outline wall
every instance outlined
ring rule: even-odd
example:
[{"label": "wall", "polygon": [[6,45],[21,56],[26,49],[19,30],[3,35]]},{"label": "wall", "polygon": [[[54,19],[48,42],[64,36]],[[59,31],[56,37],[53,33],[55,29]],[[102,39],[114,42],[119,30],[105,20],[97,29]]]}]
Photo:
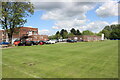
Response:
[{"label": "wall", "polygon": [[78,36],[73,36],[68,38],[68,39],[80,41],[88,41],[86,42],[91,41],[97,41],[101,40],[101,37],[100,36],[90,35],[76,35]]}]

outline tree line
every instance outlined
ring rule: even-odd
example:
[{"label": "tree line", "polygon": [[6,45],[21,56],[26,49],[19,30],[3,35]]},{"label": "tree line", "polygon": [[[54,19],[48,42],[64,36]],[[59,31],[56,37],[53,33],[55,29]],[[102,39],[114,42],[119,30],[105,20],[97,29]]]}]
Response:
[{"label": "tree line", "polygon": [[77,30],[74,28],[72,28],[69,33],[67,30],[63,29],[60,31],[58,31],[54,34],[56,35],[49,36],[49,39],[65,39],[72,36],[79,35],[94,35],[96,34],[91,31],[87,30],[86,30],[81,33],[77,28]]},{"label": "tree line", "polygon": [[116,24],[116,25],[105,26],[105,27],[101,32],[100,30],[99,34],[103,34],[102,33],[106,35],[104,36],[108,39],[120,39],[120,24]]},{"label": "tree line", "polygon": [[120,39],[120,24],[115,24],[117,25],[113,25],[105,26],[105,28],[103,30],[98,33],[95,33],[89,30],[86,30],[82,32],[81,32],[77,29],[76,31],[73,27],[70,31],[69,33],[67,30],[63,29],[59,31],[56,32],[55,35],[49,36],[49,39],[62,39],[60,38],[65,39],[72,36],[79,35],[92,35],[101,36],[101,34],[104,34],[105,36],[105,38],[110,39]]}]

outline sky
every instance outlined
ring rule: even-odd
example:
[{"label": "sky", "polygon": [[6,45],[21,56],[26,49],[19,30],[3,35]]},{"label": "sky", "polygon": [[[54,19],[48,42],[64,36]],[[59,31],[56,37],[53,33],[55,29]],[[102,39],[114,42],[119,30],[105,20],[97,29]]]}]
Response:
[{"label": "sky", "polygon": [[81,32],[85,30],[89,30],[93,32],[97,33],[103,29],[106,25],[117,24],[118,24],[118,4],[117,0],[108,0],[99,2],[97,1],[92,1],[92,0],[88,2],[88,0],[86,1],[77,1],[69,0],[68,2],[62,1],[52,1],[44,0],[46,1],[31,0],[31,2],[34,6],[35,7],[35,11],[34,14],[29,17],[27,17],[27,23],[23,26],[28,27],[38,28],[39,32],[39,34],[46,35],[52,35],[56,33],[56,31],[60,31],[61,29],[65,29],[69,31],[70,31],[71,28],[79,29]]}]

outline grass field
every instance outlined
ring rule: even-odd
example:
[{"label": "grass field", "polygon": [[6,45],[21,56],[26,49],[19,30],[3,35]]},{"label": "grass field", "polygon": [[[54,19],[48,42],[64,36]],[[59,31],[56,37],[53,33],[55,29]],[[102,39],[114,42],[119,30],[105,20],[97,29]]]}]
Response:
[{"label": "grass field", "polygon": [[42,45],[36,46],[25,46],[17,47],[9,49],[4,49],[3,52],[2,57],[3,55],[3,78],[117,78],[118,76],[118,41],[106,41],[100,42],[102,41],[98,42],[88,42],[70,43],[56,44],[46,45],[40,46]]}]

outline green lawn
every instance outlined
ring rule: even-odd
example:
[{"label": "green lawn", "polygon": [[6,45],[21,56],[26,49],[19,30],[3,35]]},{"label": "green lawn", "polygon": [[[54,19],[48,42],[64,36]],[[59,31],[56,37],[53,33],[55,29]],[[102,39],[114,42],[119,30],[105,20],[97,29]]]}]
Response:
[{"label": "green lawn", "polygon": [[117,78],[118,76],[118,41],[101,41],[99,42],[85,42],[73,43],[53,44],[49,45],[29,46],[25,46],[17,47],[9,49],[4,49],[3,52],[2,56],[3,58],[3,78]]}]

